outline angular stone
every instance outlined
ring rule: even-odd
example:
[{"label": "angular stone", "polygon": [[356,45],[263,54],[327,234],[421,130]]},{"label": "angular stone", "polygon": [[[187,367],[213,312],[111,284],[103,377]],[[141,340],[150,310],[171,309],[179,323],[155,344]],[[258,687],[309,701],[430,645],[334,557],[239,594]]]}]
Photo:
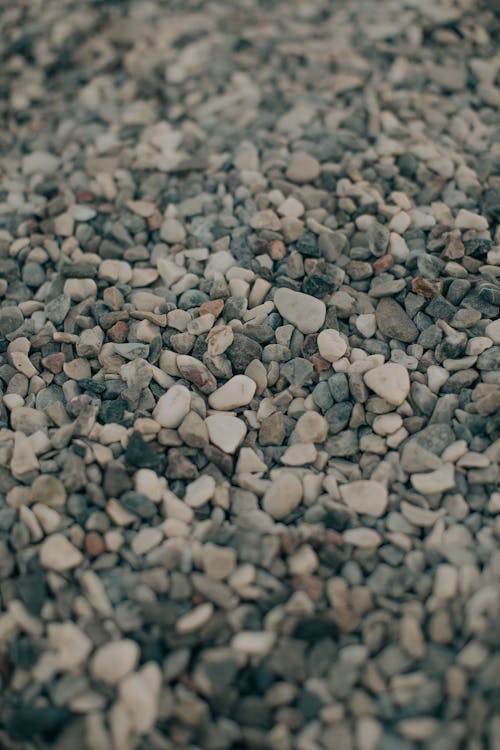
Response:
[{"label": "angular stone", "polygon": [[369,388],[386,401],[393,405],[398,406],[404,402],[408,395],[410,390],[410,381],[408,371],[402,365],[395,363],[387,363],[367,371],[364,375],[364,382]]},{"label": "angular stone", "polygon": [[383,516],[387,508],[388,500],[388,493],[386,487],[377,481],[367,480],[359,480],[347,484],[341,485],[339,489],[343,501],[351,508],[358,513],[378,517]]}]

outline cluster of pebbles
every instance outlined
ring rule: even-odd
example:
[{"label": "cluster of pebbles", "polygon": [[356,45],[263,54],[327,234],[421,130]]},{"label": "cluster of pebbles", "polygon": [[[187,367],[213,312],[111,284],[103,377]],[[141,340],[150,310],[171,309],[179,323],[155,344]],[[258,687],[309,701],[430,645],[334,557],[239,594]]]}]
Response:
[{"label": "cluster of pebbles", "polygon": [[25,0],[2,10],[0,171],[0,747],[7,750],[498,750],[500,746],[500,115],[499,21],[493,2],[415,0],[319,2],[97,2]]}]

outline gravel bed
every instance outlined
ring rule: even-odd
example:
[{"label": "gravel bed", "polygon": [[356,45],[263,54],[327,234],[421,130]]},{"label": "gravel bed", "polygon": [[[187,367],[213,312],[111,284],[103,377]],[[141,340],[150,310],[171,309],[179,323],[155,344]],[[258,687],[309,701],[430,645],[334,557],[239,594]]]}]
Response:
[{"label": "gravel bed", "polygon": [[497,0],[348,0],[136,0],[23,0],[0,8],[0,748],[4,750],[500,750],[500,8]]}]

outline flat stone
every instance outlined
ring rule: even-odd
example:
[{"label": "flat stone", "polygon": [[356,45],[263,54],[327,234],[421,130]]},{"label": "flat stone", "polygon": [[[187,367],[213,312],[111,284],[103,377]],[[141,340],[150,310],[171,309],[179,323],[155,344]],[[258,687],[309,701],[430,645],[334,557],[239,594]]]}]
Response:
[{"label": "flat stone", "polygon": [[274,644],[276,637],[276,633],[265,631],[241,631],[232,638],[231,647],[237,651],[243,653],[247,656],[262,657],[266,656],[270,651]]},{"label": "flat stone", "polygon": [[211,408],[221,410],[229,410],[241,407],[249,404],[254,396],[256,389],[256,383],[251,379],[245,375],[236,375],[228,381],[221,387],[210,395],[208,400]]},{"label": "flat stone", "polygon": [[446,463],[441,467],[432,472],[420,474],[413,474],[411,477],[411,482],[416,491],[422,494],[442,493],[455,487],[455,469],[452,463]]},{"label": "flat stone", "polygon": [[366,528],[352,528],[354,529],[349,529],[343,532],[343,539],[345,543],[359,548],[366,549],[376,548],[382,543],[382,539],[379,533],[372,529]]},{"label": "flat stone", "polygon": [[33,497],[34,501],[56,508],[60,508],[64,507],[66,500],[66,490],[62,482],[57,477],[48,475],[41,475],[35,479],[32,487]]},{"label": "flat stone", "polygon": [[379,396],[392,405],[398,406],[404,402],[408,395],[410,390],[410,381],[408,371],[402,365],[395,363],[387,363],[379,367],[376,367],[366,372],[363,379],[366,385]]},{"label": "flat stone", "polygon": [[274,298],[274,302],[278,311],[283,318],[293,324],[304,334],[313,333],[319,330],[324,322],[326,314],[326,306],[322,301],[306,294],[285,288],[279,288],[276,292]]},{"label": "flat stone", "polygon": [[317,451],[313,443],[296,443],[288,448],[282,456],[281,460],[283,464],[291,466],[300,466],[311,463],[314,463],[317,457]]},{"label": "flat stone", "polygon": [[389,297],[385,297],[378,304],[375,312],[378,329],[386,336],[407,343],[414,342],[418,335],[418,329],[405,311],[396,301]]},{"label": "flat stone", "polygon": [[246,435],[247,429],[245,423],[241,420],[233,416],[226,414],[215,414],[208,417],[205,422],[207,427],[210,441],[212,443],[226,453],[234,454],[241,444]]},{"label": "flat stone", "polygon": [[210,620],[214,613],[214,605],[210,602],[205,602],[179,618],[176,623],[176,629],[178,633],[185,634],[192,633],[202,629]]},{"label": "flat stone", "polygon": [[190,410],[191,400],[191,393],[185,386],[179,385],[175,385],[170,387],[166,393],[161,396],[153,412],[153,417],[162,427],[171,428],[177,428],[186,416]]},{"label": "flat stone", "polygon": [[130,639],[124,639],[109,642],[99,647],[94,654],[90,661],[89,670],[91,675],[94,680],[110,685],[116,685],[128,674],[134,670],[139,660],[140,652],[138,644],[134,641]]},{"label": "flat stone", "polygon": [[302,499],[303,491],[302,483],[294,474],[283,472],[274,480],[266,491],[263,500],[263,508],[268,513],[276,520],[281,520],[290,514],[300,503]]},{"label": "flat stone", "polygon": [[360,480],[342,485],[339,488],[342,499],[349,507],[358,513],[378,517],[383,516],[387,508],[388,500],[388,493],[386,487],[377,481],[367,480]]},{"label": "flat stone", "polygon": [[301,183],[310,182],[316,179],[320,174],[321,170],[321,166],[316,158],[302,151],[296,151],[291,157],[286,171],[286,175],[288,179],[294,182]]},{"label": "flat stone", "polygon": [[83,561],[83,557],[81,553],[66,537],[59,533],[55,533],[45,539],[40,548],[40,562],[43,567],[60,572],[72,569],[78,567]]}]

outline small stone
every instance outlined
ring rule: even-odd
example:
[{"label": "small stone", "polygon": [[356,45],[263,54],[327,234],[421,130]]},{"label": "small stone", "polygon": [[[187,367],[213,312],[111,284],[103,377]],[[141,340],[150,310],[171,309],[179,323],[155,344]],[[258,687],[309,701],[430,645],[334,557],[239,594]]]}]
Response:
[{"label": "small stone", "polygon": [[273,647],[276,637],[275,633],[264,631],[241,631],[232,638],[231,647],[247,656],[259,657],[263,657],[267,655]]},{"label": "small stone", "polygon": [[379,396],[392,405],[398,406],[404,402],[408,395],[410,390],[410,381],[407,369],[398,363],[387,363],[379,367],[375,367],[364,374],[364,381],[367,386]]},{"label": "small stone", "polygon": [[283,318],[293,324],[304,334],[313,333],[319,330],[324,322],[326,314],[326,306],[321,300],[306,294],[285,288],[280,288],[275,292],[274,302],[278,311]]},{"label": "small stone", "polygon": [[184,500],[191,507],[199,508],[200,507],[209,501],[214,496],[215,488],[215,481],[211,475],[203,475],[189,484],[186,488]]},{"label": "small stone", "polygon": [[22,170],[25,175],[30,175],[38,173],[48,175],[56,172],[60,164],[60,159],[56,155],[43,151],[36,151],[23,157],[22,162]]},{"label": "small stone", "polygon": [[285,437],[285,426],[284,415],[280,412],[276,412],[262,420],[259,433],[259,442],[261,446],[276,445],[281,445]]},{"label": "small stone", "polygon": [[274,480],[264,494],[263,503],[264,510],[272,516],[275,520],[280,520],[286,518],[300,503],[302,499],[303,491],[302,483],[294,474],[283,472]]},{"label": "small stone", "polygon": [[90,661],[89,670],[91,675],[94,680],[110,685],[116,685],[128,674],[134,670],[138,662],[140,653],[138,644],[134,641],[129,639],[123,639],[106,643],[98,648]]},{"label": "small stone", "polygon": [[385,336],[407,343],[414,342],[418,335],[418,329],[405,311],[396,301],[389,297],[382,299],[377,306],[375,315],[378,328]]},{"label": "small stone", "polygon": [[308,411],[300,417],[294,430],[294,434],[298,441],[302,443],[321,443],[326,440],[328,433],[328,423],[326,419],[315,411]]},{"label": "small stone", "polygon": [[465,209],[460,209],[455,220],[455,226],[460,229],[474,229],[478,231],[483,231],[488,229],[488,222],[486,218],[480,215]]},{"label": "small stone", "polygon": [[184,377],[191,382],[204,393],[209,394],[216,390],[217,386],[217,381],[213,375],[204,364],[192,356],[186,355],[178,355],[176,359],[177,368]]},{"label": "small stone", "polygon": [[197,448],[201,448],[208,444],[208,431],[204,420],[195,411],[190,411],[186,416],[178,428],[178,433],[183,442],[191,447]]},{"label": "small stone", "polygon": [[211,408],[225,411],[235,409],[249,404],[254,396],[256,389],[256,383],[245,375],[236,375],[228,381],[221,387],[210,395],[208,400]]},{"label": "small stone", "polygon": [[161,396],[153,412],[153,418],[163,427],[176,429],[179,426],[190,410],[191,400],[191,393],[185,386],[179,385],[175,385],[170,387],[166,393]]},{"label": "small stone", "polygon": [[206,574],[211,578],[215,580],[222,580],[229,577],[234,571],[236,567],[237,557],[235,550],[229,547],[223,547],[212,544],[207,544],[203,546],[202,559],[203,568]]},{"label": "small stone", "polygon": [[347,350],[347,343],[344,337],[337,331],[333,329],[324,329],[318,334],[317,342],[320,354],[323,358],[329,362],[335,362],[343,357]]},{"label": "small stone", "polygon": [[95,281],[90,278],[81,278],[83,279],[76,278],[72,279],[70,278],[65,282],[63,291],[65,295],[74,301],[79,302],[96,296],[97,292],[97,286]]},{"label": "small stone", "polygon": [[343,539],[345,543],[363,549],[369,549],[378,547],[382,543],[382,539],[379,533],[372,529],[366,528],[353,528],[343,532]]},{"label": "small stone", "polygon": [[317,457],[317,451],[315,447],[312,443],[297,443],[288,448],[282,456],[281,460],[283,464],[291,466],[301,466],[310,463],[314,463]]},{"label": "small stone", "polygon": [[179,618],[176,623],[176,629],[178,633],[183,634],[192,633],[202,629],[211,619],[214,613],[214,605],[210,602],[205,602]]},{"label": "small stone", "polygon": [[63,672],[76,670],[85,663],[93,648],[92,641],[74,622],[68,621],[60,623],[49,623],[47,627],[48,642],[51,649],[57,653],[58,661],[58,669]]},{"label": "small stone", "polygon": [[79,566],[83,562],[83,557],[80,551],[62,534],[56,533],[46,538],[40,548],[40,561],[43,567],[60,572],[72,569]]},{"label": "small stone", "polygon": [[442,467],[430,473],[418,474],[411,475],[411,482],[416,491],[424,495],[429,494],[445,492],[455,487],[455,470],[453,464],[449,463],[445,463]]},{"label": "small stone", "polygon": [[485,329],[485,335],[492,340],[494,345],[500,345],[500,318],[488,324]]},{"label": "small stone", "polygon": [[341,485],[339,489],[343,502],[358,513],[378,517],[383,516],[387,508],[388,500],[388,493],[386,488],[380,483],[376,481],[366,480],[359,480],[347,484]]},{"label": "small stone", "polygon": [[19,308],[10,306],[0,308],[0,335],[5,336],[14,331],[22,325],[24,320],[23,314]]},{"label": "small stone", "polygon": [[167,218],[162,224],[160,228],[160,237],[167,242],[171,244],[183,243],[186,238],[186,231],[182,224],[176,218]]},{"label": "small stone", "polygon": [[305,152],[299,151],[292,154],[286,171],[286,175],[288,179],[294,182],[301,183],[310,182],[316,179],[320,174],[321,170],[321,166],[317,159]]},{"label": "small stone", "polygon": [[205,423],[207,427],[210,441],[219,448],[226,453],[233,454],[241,444],[246,435],[247,429],[245,423],[241,420],[231,415],[221,413],[208,416]]}]

